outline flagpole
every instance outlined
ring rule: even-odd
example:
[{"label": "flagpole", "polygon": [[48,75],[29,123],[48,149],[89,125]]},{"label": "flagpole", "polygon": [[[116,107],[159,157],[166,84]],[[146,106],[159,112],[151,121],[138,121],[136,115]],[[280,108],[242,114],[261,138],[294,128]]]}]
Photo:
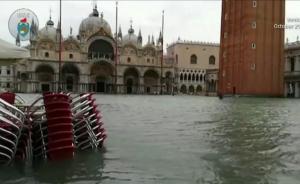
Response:
[{"label": "flagpole", "polygon": [[163,40],[164,26],[164,9],[162,12],[162,38],[161,42],[162,46],[161,61],[161,79],[160,92],[161,96],[163,93],[163,86],[162,88],[163,84],[163,47],[164,49],[163,44]]},{"label": "flagpole", "polygon": [[116,46],[115,51],[115,80],[114,84],[115,88],[115,93],[117,93],[117,70],[118,54],[118,38],[117,34],[118,18],[118,1],[116,1],[116,18],[115,33],[115,48]]},{"label": "flagpole", "polygon": [[59,75],[58,88],[58,92],[62,91],[61,80],[61,64],[62,60],[61,62],[62,43],[61,28],[61,24],[62,24],[61,20],[62,12],[62,0],[60,0],[60,5],[59,9],[60,7],[59,21],[60,25],[59,23]]}]

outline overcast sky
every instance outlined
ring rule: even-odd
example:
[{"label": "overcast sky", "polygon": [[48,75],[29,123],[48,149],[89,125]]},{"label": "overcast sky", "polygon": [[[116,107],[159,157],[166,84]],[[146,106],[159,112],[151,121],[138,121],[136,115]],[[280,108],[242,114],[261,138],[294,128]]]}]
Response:
[{"label": "overcast sky", "polygon": [[[119,1],[119,24],[121,25],[123,36],[127,34],[130,23],[130,19],[132,19],[136,35],[141,27],[143,39],[143,43],[147,42],[148,34],[153,34],[157,39],[161,26],[162,9],[165,11],[165,29],[164,33],[165,39],[165,44],[169,44],[177,40],[179,36],[183,40],[215,42],[219,43],[220,33],[221,7],[221,1],[216,0],[212,1],[205,0],[201,1]],[[16,9],[27,8],[35,12],[39,20],[39,28],[44,27],[47,20],[49,20],[49,10],[52,9],[52,19],[57,26],[59,11],[59,1],[4,1],[0,0],[0,38],[10,42],[14,44],[15,40],[10,34],[8,28],[8,21],[10,16]],[[62,13],[63,36],[69,35],[70,26],[73,28],[73,35],[77,35],[79,26],[82,20],[88,16],[92,10],[92,1],[84,0],[86,1],[63,1],[63,15]],[[97,1],[98,11],[103,12],[104,16],[112,28],[113,34],[115,31],[115,1]],[[300,18],[300,1],[291,0],[286,2],[286,18]],[[298,35],[300,35],[300,29],[291,29],[286,31],[286,36],[291,41],[295,41]]]}]

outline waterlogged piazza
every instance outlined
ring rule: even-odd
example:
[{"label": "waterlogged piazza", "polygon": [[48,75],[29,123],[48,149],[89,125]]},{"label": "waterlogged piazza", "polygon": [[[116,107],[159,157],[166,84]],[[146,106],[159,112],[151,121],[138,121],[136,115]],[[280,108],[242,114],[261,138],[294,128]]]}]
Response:
[{"label": "waterlogged piazza", "polygon": [[[213,97],[181,96],[156,96],[96,95],[97,102],[101,104],[103,119],[108,135],[103,152],[81,152],[73,159],[60,162],[40,162],[31,164],[17,163],[8,167],[1,167],[0,177],[1,183],[102,183],[135,184],[142,183],[151,184],[155,183],[166,184],[174,183],[183,184],[203,183],[250,184],[259,183],[292,184],[298,183],[300,171],[299,161],[300,157],[299,115],[298,110],[300,106],[299,100],[285,99],[251,98],[224,98],[223,100]],[[24,99],[31,101],[37,95],[21,95]]]},{"label": "waterlogged piazza", "polygon": [[45,183],[155,184],[300,184],[300,44],[298,32],[300,28],[299,1],[237,0],[176,2],[162,1],[153,2],[139,1],[125,2],[69,1],[61,0],[43,2],[25,1],[19,4],[13,1],[0,2],[1,11],[0,22],[4,26],[0,26],[0,183],[14,184]]}]

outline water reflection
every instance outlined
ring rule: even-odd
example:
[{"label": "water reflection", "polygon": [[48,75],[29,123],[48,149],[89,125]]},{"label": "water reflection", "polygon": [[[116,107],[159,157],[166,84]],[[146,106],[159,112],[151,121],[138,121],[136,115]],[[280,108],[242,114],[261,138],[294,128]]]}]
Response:
[{"label": "water reflection", "polygon": [[218,122],[216,127],[211,130],[209,139],[212,147],[212,152],[204,156],[207,161],[212,164],[210,169],[215,175],[214,182],[221,183],[235,184],[246,183],[276,183],[276,178],[273,177],[275,174],[283,165],[280,157],[285,153],[281,150],[280,146],[284,144],[290,135],[284,131],[288,124],[280,112],[280,108],[273,106],[268,102],[261,99],[230,99],[231,105],[226,104],[224,107],[223,112],[217,114],[216,118]]},{"label": "water reflection", "polygon": [[102,179],[102,175],[104,166],[104,162],[103,153],[91,151],[87,151],[83,152],[77,153],[74,159],[54,162],[47,162],[35,164],[33,168],[33,176],[37,182],[42,183],[70,183],[83,181],[88,182],[100,182]]}]

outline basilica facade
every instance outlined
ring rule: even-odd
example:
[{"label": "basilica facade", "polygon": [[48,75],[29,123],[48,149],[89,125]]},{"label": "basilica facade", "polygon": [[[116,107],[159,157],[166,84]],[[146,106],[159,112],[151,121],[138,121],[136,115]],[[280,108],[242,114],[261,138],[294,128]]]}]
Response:
[{"label": "basilica facade", "polygon": [[[120,27],[117,35],[113,34],[109,24],[104,18],[104,14],[99,14],[96,6],[90,15],[81,22],[77,36],[73,36],[71,30],[69,36],[62,38],[61,51],[60,56],[60,35],[59,24],[56,29],[54,22],[50,19],[42,29],[39,29],[32,23],[30,34],[30,44],[27,48],[30,50],[31,58],[20,61],[14,68],[15,77],[14,81],[14,90],[18,92],[32,92],[55,91],[59,89],[78,93],[83,92],[90,91],[102,93],[153,94],[161,93],[170,94],[173,92],[175,83],[175,67],[174,62],[164,62],[163,57],[162,37],[161,32],[158,39],[148,36],[146,43],[143,45],[143,38],[140,29],[137,35],[131,24],[127,33],[123,35]],[[61,62],[58,61],[61,56]]]}]

